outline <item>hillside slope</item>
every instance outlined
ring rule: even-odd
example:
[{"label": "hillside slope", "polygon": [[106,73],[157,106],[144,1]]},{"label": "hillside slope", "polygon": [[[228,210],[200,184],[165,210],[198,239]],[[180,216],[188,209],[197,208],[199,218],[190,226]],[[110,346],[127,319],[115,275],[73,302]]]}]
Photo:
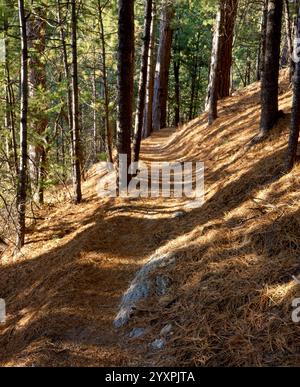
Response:
[{"label": "hillside slope", "polygon": [[[154,135],[143,143],[143,160],[148,161],[160,160],[169,161],[200,160],[206,163],[206,201],[203,207],[187,211],[184,217],[176,218],[173,214],[184,206],[183,201],[174,199],[101,200],[96,196],[97,168],[92,169],[84,186],[85,203],[77,207],[64,201],[50,205],[38,215],[44,218],[31,230],[22,254],[15,261],[7,255],[2,257],[0,268],[0,297],[6,299],[8,312],[7,324],[0,326],[0,365],[36,365],[85,366],[150,364],[165,365],[249,365],[298,365],[300,358],[299,326],[291,321],[291,304],[293,299],[300,296],[300,289],[291,276],[300,274],[300,216],[299,212],[300,186],[300,168],[296,167],[292,174],[279,178],[287,144],[291,97],[284,73],[281,80],[280,107],[286,114],[267,141],[249,150],[245,146],[258,131],[259,115],[259,84],[254,84],[222,102],[219,117],[214,125],[208,129],[206,113],[178,130],[164,130]],[[124,331],[116,332],[112,325],[121,296],[139,268],[154,252],[171,252],[177,255],[177,263],[167,273],[172,284],[167,297],[153,296],[140,303],[130,324]],[[149,345],[169,322],[173,326],[163,351],[153,351]],[[146,333],[139,339],[127,339],[130,328],[146,327]]]}]

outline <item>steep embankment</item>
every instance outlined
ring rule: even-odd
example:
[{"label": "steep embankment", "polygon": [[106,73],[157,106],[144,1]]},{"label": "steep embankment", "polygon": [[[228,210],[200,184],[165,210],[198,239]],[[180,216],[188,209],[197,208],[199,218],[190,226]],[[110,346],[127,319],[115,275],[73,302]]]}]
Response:
[{"label": "steep embankment", "polygon": [[[291,94],[283,77],[281,87],[280,104],[286,115],[277,126],[269,140],[249,150],[245,146],[257,132],[259,119],[259,84],[254,84],[222,103],[219,118],[213,127],[207,128],[207,116],[203,115],[177,131],[165,130],[154,135],[143,144],[143,159],[147,161],[158,160],[202,160],[206,166],[206,201],[202,208],[191,209],[180,217],[173,216],[184,204],[180,199],[100,200],[96,193],[97,178],[96,167],[92,170],[84,187],[86,202],[77,207],[62,201],[42,210],[39,216],[45,218],[31,230],[23,253],[14,261],[8,257],[3,257],[0,267],[0,297],[6,299],[8,312],[7,324],[0,326],[0,364],[5,365],[124,365],[128,364],[191,365],[299,365],[300,344],[298,339],[300,326],[291,321],[291,300],[300,295],[299,286],[290,277],[300,273],[300,217],[299,213],[300,185],[300,170],[298,166],[290,175],[273,180],[279,174],[285,153],[290,115]],[[123,331],[116,333],[112,326],[121,296],[137,271],[155,252],[160,253],[167,252],[177,257],[175,263],[167,269],[159,269],[169,280],[169,291],[163,296],[154,294],[139,304],[130,323]],[[161,336],[160,331],[170,323],[172,327],[163,333],[166,344],[159,352],[148,345]],[[128,333],[134,327],[147,328],[139,339],[128,339]]]}]

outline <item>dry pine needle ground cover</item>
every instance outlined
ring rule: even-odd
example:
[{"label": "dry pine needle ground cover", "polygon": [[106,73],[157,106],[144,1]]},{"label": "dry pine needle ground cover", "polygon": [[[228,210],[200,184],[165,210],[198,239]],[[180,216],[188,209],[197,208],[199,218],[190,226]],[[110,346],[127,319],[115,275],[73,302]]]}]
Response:
[{"label": "dry pine needle ground cover", "polygon": [[[0,267],[0,296],[7,300],[8,318],[6,324],[0,326],[0,364],[4,366],[56,366],[158,365],[261,366],[300,365],[300,326],[291,321],[292,300],[300,295],[300,286],[291,278],[300,274],[300,169],[298,165],[290,175],[280,176],[287,145],[291,106],[291,92],[284,73],[281,82],[280,107],[285,113],[269,139],[249,150],[246,145],[258,131],[260,110],[259,99],[259,84],[254,84],[222,102],[218,120],[211,128],[207,128],[205,114],[176,131],[166,130],[156,133],[143,144],[143,158],[146,162],[157,160],[198,160],[206,162],[206,201],[203,207],[187,211],[184,217],[177,219],[172,216],[185,204],[180,200],[171,199],[115,200],[101,200],[96,196],[97,175],[95,166],[91,171],[84,186],[85,202],[77,207],[62,200],[58,201],[49,196],[50,203],[38,215],[44,219],[31,228],[22,254],[13,260],[8,254],[2,256]],[[177,263],[167,271],[172,284],[168,295],[163,297],[153,296],[139,305],[131,324],[125,331],[114,332],[112,323],[122,294],[138,269],[157,250],[162,252],[171,251],[177,256]],[[159,332],[168,322],[174,327],[165,348],[160,352],[150,350],[149,343],[159,336]],[[126,335],[133,326],[147,327],[147,333],[140,339],[128,340]]]}]

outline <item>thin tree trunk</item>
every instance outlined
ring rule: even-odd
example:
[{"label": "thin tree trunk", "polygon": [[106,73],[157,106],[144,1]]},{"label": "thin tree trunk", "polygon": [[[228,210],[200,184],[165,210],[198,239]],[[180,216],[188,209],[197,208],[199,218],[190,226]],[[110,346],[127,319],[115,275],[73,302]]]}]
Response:
[{"label": "thin tree trunk", "polygon": [[153,130],[158,130],[167,126],[167,112],[168,90],[168,84],[170,63],[173,32],[172,23],[175,13],[173,3],[165,0],[162,9],[162,15],[160,31],[160,41],[158,51],[155,78],[153,104]]},{"label": "thin tree trunk", "polygon": [[[35,98],[37,91],[46,91],[46,67],[43,61],[43,55],[45,51],[46,43],[46,24],[42,17],[41,19],[42,11],[41,7],[36,9],[37,15],[31,17],[28,22],[27,31],[29,48],[31,52],[29,63],[29,98]],[[44,202],[44,182],[46,175],[46,153],[45,144],[41,144],[40,140],[38,144],[32,144],[30,147],[30,162],[32,179],[38,189],[38,197],[41,204]],[[38,112],[39,117],[33,124],[32,130],[40,137],[44,134],[48,123],[47,116],[43,114],[43,110],[41,108]]]},{"label": "thin tree trunk", "polygon": [[264,66],[264,70],[262,80],[261,103],[262,105],[261,122],[260,124],[261,132],[260,136],[262,137],[269,133],[277,121],[279,116],[278,105],[279,68],[281,34],[281,27],[283,7],[283,0],[269,0],[268,9],[268,15],[266,33],[266,45]]},{"label": "thin tree trunk", "polygon": [[15,101],[14,97],[13,88],[10,75],[10,69],[8,51],[8,45],[9,41],[8,34],[8,29],[7,10],[8,8],[7,1],[5,1],[4,6],[4,53],[5,75],[6,80],[5,89],[5,99],[6,103],[5,112],[5,125],[9,133],[9,137],[7,139],[7,143],[9,164],[9,168],[14,170],[15,173],[18,174],[18,161],[17,146],[15,124],[15,116],[14,112],[15,106]]},{"label": "thin tree trunk", "polygon": [[109,108],[109,88],[107,78],[106,56],[105,35],[103,20],[102,14],[103,10],[101,6],[100,0],[98,0],[99,25],[102,53],[102,62],[103,84],[104,88],[105,106],[105,120],[106,136],[105,134],[106,142],[106,146],[107,158],[109,162],[113,163],[113,156],[112,152],[113,146],[113,140],[112,131],[110,126],[109,113],[110,115]]},{"label": "thin tree trunk", "polygon": [[64,68],[64,72],[67,83],[67,98],[68,124],[70,133],[70,137],[71,141],[70,142],[71,146],[70,147],[70,151],[72,163],[72,176],[75,176],[75,167],[73,161],[75,158],[74,142],[72,126],[73,115],[72,108],[72,90],[71,83],[70,70],[68,60],[68,56],[66,40],[66,35],[65,30],[63,26],[63,22],[61,12],[61,1],[57,0],[57,19],[60,30],[60,36],[62,47],[62,56]]},{"label": "thin tree trunk", "polygon": [[291,81],[294,72],[295,66],[295,64],[293,60],[293,36],[292,29],[291,16],[289,0],[285,0],[285,22],[286,28],[287,42],[288,58],[288,62],[290,73],[289,72],[290,79]]},{"label": "thin tree trunk", "polygon": [[210,81],[208,103],[208,124],[211,126],[216,119],[218,114],[218,78],[218,69],[220,50],[220,34],[221,12],[220,8],[217,14],[214,36],[213,41],[212,55],[211,64]]},{"label": "thin tree trunk", "polygon": [[181,60],[180,56],[181,54],[179,36],[179,30],[177,30],[175,36],[174,53],[173,62],[174,80],[175,86],[174,84],[175,100],[175,116],[174,123],[176,127],[179,126],[180,122],[180,70]]},{"label": "thin tree trunk", "polygon": [[154,0],[152,9],[151,36],[149,50],[149,54],[147,74],[147,84],[146,101],[144,113],[144,121],[143,134],[143,138],[147,138],[151,134],[152,130],[152,119],[153,107],[154,85],[155,70],[156,48],[156,0]]},{"label": "thin tree trunk", "polygon": [[[290,134],[289,143],[287,156],[286,163],[286,171],[290,171],[293,167],[295,163],[297,155],[297,151],[299,139],[300,117],[300,60],[295,65],[294,80],[293,103]],[[297,37],[300,38],[300,6],[298,11],[297,32]],[[298,47],[300,46],[298,42]]]},{"label": "thin tree trunk", "polygon": [[73,176],[74,192],[74,200],[77,205],[82,201],[81,180],[81,149],[80,138],[79,115],[79,101],[78,78],[77,48],[77,19],[76,0],[71,0],[72,19],[71,23],[72,29],[72,112],[73,116],[72,123],[72,128],[74,144],[73,146],[74,150],[74,160],[73,160],[75,175]]},{"label": "thin tree trunk", "polygon": [[[133,126],[133,121],[132,117],[133,113],[133,106],[134,70],[134,0],[119,0],[118,18],[118,37],[119,41],[118,50],[118,118],[117,141],[118,158],[117,163],[117,184],[121,191],[127,190],[127,186],[131,179],[131,176],[128,170],[128,167],[131,163],[131,137]],[[127,166],[121,165],[120,160],[120,156],[127,156]],[[122,167],[127,169],[125,170],[120,168]]]},{"label": "thin tree trunk", "polygon": [[18,216],[18,225],[16,246],[20,250],[24,245],[26,228],[25,224],[26,214],[27,184],[27,160],[28,156],[27,133],[28,98],[28,54],[27,31],[26,24],[27,26],[27,18],[24,6],[24,0],[18,0],[19,17],[21,37],[21,95],[20,118],[20,161],[18,181],[17,206]]},{"label": "thin tree trunk", "polygon": [[136,117],[135,133],[133,146],[134,152],[134,161],[137,162],[139,161],[140,150],[142,135],[144,115],[145,104],[146,98],[147,76],[148,63],[149,57],[149,50],[151,35],[152,6],[153,3],[152,0],[145,0],[145,21],[144,28],[143,45],[141,59],[142,57],[140,80],[139,87],[137,108]]}]

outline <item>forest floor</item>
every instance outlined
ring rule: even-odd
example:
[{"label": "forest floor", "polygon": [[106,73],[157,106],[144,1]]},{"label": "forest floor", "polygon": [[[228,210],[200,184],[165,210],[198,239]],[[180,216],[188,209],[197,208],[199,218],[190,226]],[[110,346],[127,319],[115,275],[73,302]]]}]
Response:
[{"label": "forest floor", "polygon": [[[155,134],[144,142],[142,152],[144,161],[204,161],[206,169],[206,201],[202,207],[185,211],[185,216],[177,218],[173,215],[184,208],[184,201],[176,199],[98,199],[96,187],[99,180],[96,166],[91,169],[83,188],[85,202],[79,207],[69,203],[60,190],[49,196],[49,204],[39,210],[37,223],[30,228],[25,247],[17,258],[11,258],[7,252],[0,262],[0,297],[7,301],[7,322],[0,326],[0,366],[109,366],[132,365],[260,365],[298,365],[300,360],[300,325],[292,322],[292,299],[300,295],[300,288],[292,278],[300,273],[300,166],[287,176],[280,175],[286,150],[291,108],[291,95],[286,76],[282,74],[280,89],[280,107],[285,114],[268,140],[250,149],[246,146],[258,131],[260,110],[259,101],[259,84],[254,84],[221,102],[219,119],[208,129],[206,113],[178,130],[167,129]],[[172,281],[167,304],[159,295],[154,295],[140,304],[131,323],[121,332],[114,331],[113,324],[121,297],[139,268],[157,251],[176,253],[177,263],[167,272]],[[172,332],[164,349],[158,352],[150,349],[149,345],[167,323],[172,324]],[[128,333],[133,326],[147,327],[147,333],[140,339],[128,339]]]}]

